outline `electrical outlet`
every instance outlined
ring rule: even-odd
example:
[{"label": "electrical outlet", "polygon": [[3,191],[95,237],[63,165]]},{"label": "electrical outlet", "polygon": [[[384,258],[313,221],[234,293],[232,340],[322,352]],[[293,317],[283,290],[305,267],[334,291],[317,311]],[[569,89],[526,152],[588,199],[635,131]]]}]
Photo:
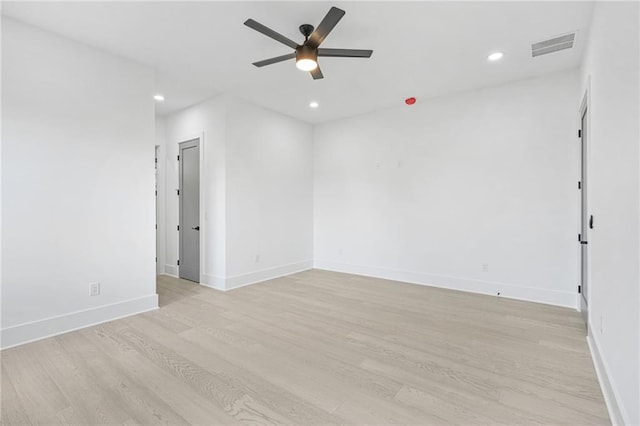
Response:
[{"label": "electrical outlet", "polygon": [[488,272],[489,270],[489,265],[485,263],[481,265],[482,271],[483,272]]},{"label": "electrical outlet", "polygon": [[258,253],[255,257],[255,263],[259,263],[260,261],[260,256]]},{"label": "electrical outlet", "polygon": [[94,282],[96,283],[90,283],[90,296],[96,296],[100,295],[100,283],[98,282]]}]

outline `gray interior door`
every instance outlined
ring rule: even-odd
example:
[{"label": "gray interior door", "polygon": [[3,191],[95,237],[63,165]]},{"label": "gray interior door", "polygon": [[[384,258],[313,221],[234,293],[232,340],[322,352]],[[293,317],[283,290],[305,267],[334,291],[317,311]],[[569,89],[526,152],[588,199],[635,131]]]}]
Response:
[{"label": "gray interior door", "polygon": [[588,133],[587,124],[587,110],[586,107],[582,114],[581,121],[581,136],[580,140],[581,150],[581,183],[580,187],[581,201],[581,229],[580,240],[581,262],[581,277],[580,281],[581,295],[581,312],[584,320],[588,328],[588,296],[589,292],[588,273],[588,241],[590,222],[587,201],[587,189],[588,185],[587,174],[587,137]]},{"label": "gray interior door", "polygon": [[199,230],[200,206],[199,193],[200,187],[199,174],[199,140],[197,139],[179,144],[179,269],[180,278],[200,282],[200,243]]}]

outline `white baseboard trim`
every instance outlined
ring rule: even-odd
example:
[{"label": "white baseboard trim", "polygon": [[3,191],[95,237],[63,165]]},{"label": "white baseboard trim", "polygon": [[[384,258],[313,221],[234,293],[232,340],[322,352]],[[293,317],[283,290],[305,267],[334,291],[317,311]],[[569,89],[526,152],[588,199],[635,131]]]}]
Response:
[{"label": "white baseboard trim", "polygon": [[162,273],[158,274],[160,275],[169,276],[175,278],[180,278],[176,275],[165,272]]},{"label": "white baseboard trim", "polygon": [[224,277],[207,274],[203,273],[201,277],[201,281],[200,284],[207,287],[222,291],[225,291],[225,279]]},{"label": "white baseboard trim", "polygon": [[158,308],[158,297],[156,293],[148,296],[74,312],[58,316],[9,327],[0,330],[0,348],[5,349],[73,331],[106,322],[156,309]]},{"label": "white baseboard trim", "polygon": [[178,274],[178,269],[177,265],[173,265],[165,264],[164,267],[164,273],[167,275],[173,276],[177,276]]},{"label": "white baseboard trim", "polygon": [[[589,347],[596,372],[606,404],[611,422],[613,426],[622,425],[630,425],[631,423],[628,418],[624,409],[618,402],[619,400],[618,393],[614,384],[610,378],[609,371],[606,361],[601,355],[598,343],[592,334],[587,335],[587,342]],[[594,329],[590,326],[590,330]]]},{"label": "white baseboard trim", "polygon": [[308,270],[313,268],[313,260],[308,260],[306,261],[298,262],[281,266],[261,270],[245,274],[238,275],[226,278],[225,283],[225,291],[234,289],[253,284],[291,274]]},{"label": "white baseboard trim", "polygon": [[357,265],[339,263],[330,261],[316,260],[314,264],[314,268],[373,277],[429,286],[476,293],[496,296],[499,292],[501,297],[578,309],[578,293],[574,293],[535,288],[497,282],[477,280],[434,274],[428,274]]}]

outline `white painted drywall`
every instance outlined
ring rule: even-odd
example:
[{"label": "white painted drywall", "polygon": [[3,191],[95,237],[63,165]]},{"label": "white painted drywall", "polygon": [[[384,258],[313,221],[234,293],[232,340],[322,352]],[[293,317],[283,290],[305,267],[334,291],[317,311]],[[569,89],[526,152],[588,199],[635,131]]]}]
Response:
[{"label": "white painted drywall", "polygon": [[204,199],[200,202],[204,206],[205,225],[201,234],[204,238],[205,250],[201,283],[224,290],[312,267],[313,236],[312,129],[310,125],[228,96],[219,96],[165,118],[165,138],[156,142],[166,146],[166,221],[163,225],[166,229],[166,246],[162,250],[166,258],[164,273],[177,274],[177,221],[178,199],[175,193],[178,183],[177,143],[203,134],[203,175],[201,184],[204,188]]},{"label": "white painted drywall", "polygon": [[312,126],[300,121],[235,98],[229,98],[228,109],[226,159],[226,287],[231,288],[251,282],[260,281],[268,276],[284,274],[312,268],[313,257],[313,169]]},{"label": "white painted drywall", "polygon": [[589,304],[590,338],[602,361],[600,373],[614,423],[640,425],[640,274],[639,270],[640,248],[640,173],[640,107],[640,43],[640,5],[636,2],[598,2],[596,6],[582,69],[582,91],[574,103],[577,107],[585,91],[590,86],[590,127],[589,138],[590,158],[589,189],[590,211],[595,217],[595,227],[589,236],[591,266]]},{"label": "white painted drywall", "polygon": [[[154,266],[154,138],[153,75],[150,70],[114,56],[3,17],[2,22],[2,220],[2,346],[7,346],[157,306]],[[101,296],[90,297],[90,282],[101,282]]]},{"label": "white painted drywall", "polygon": [[165,245],[163,252],[165,257],[164,272],[177,276],[178,242],[178,200],[177,191],[179,182],[178,144],[197,137],[201,138],[200,151],[202,161],[200,186],[202,198],[200,202],[203,221],[200,225],[203,252],[201,252],[201,282],[222,289],[225,273],[225,169],[226,108],[225,97],[219,97],[188,108],[176,114],[166,117],[164,121],[164,140],[156,142],[164,145],[165,159],[165,222],[158,225],[166,228]]},{"label": "white painted drywall", "polygon": [[155,125],[155,138],[157,150],[156,177],[156,222],[157,226],[156,235],[156,273],[160,274],[164,273],[164,266],[166,262],[166,226],[159,226],[166,223],[166,165],[166,138],[165,121],[163,118],[156,116]]},{"label": "white painted drywall", "polygon": [[314,138],[315,190],[314,207],[315,263],[316,267],[485,293],[575,307],[577,302],[578,264],[577,240],[578,226],[577,156],[575,100],[578,89],[578,75],[574,70],[539,78],[457,95],[422,101],[411,107],[404,106],[316,126]]},{"label": "white painted drywall", "polygon": [[[2,180],[3,173],[2,172],[2,134],[3,136],[2,127],[2,119],[0,119],[0,330],[2,329],[2,302],[1,304],[2,296],[3,281],[2,264],[2,246],[3,248],[2,239],[2,193],[3,189]],[[2,55],[0,54],[0,118],[2,117],[2,103],[1,99],[2,89]],[[0,36],[2,33],[2,19],[0,19]],[[0,349],[2,346],[1,339],[2,341],[1,330],[0,332]],[[2,5],[0,2],[0,14],[2,11]],[[1,44],[0,46],[0,53],[1,53]]]}]

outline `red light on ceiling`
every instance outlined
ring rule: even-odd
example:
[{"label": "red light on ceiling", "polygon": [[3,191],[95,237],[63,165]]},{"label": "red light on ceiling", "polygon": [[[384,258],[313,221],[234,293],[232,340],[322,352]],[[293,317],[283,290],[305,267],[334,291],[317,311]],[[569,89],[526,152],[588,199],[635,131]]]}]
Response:
[{"label": "red light on ceiling", "polygon": [[414,97],[410,97],[404,100],[407,105],[412,105],[416,103],[416,98]]}]

